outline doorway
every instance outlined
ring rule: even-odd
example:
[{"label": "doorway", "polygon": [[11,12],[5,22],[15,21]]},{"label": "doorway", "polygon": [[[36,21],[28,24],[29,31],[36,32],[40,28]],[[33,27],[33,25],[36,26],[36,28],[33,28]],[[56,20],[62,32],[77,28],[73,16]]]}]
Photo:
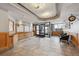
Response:
[{"label": "doorway", "polygon": [[50,23],[49,22],[45,22],[47,23],[37,24],[34,25],[35,29],[35,35],[41,37],[50,37]]}]

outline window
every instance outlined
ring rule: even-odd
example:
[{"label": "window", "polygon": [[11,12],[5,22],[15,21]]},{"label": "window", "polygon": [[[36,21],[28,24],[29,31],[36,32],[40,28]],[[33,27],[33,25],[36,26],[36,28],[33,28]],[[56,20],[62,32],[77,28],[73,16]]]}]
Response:
[{"label": "window", "polygon": [[25,26],[25,32],[29,32],[29,26]]},{"label": "window", "polygon": [[56,24],[52,24],[52,31],[62,31],[63,29],[64,27],[65,29],[65,24],[63,23],[58,23]]},{"label": "window", "polygon": [[54,28],[56,29],[60,29],[65,27],[65,24],[61,24],[63,23],[59,24],[54,24]]},{"label": "window", "polygon": [[23,25],[19,25],[17,28],[17,32],[23,32],[24,30],[22,29],[24,29]]},{"label": "window", "polygon": [[39,26],[40,25],[36,26],[36,30],[37,32],[35,33],[39,34]]}]

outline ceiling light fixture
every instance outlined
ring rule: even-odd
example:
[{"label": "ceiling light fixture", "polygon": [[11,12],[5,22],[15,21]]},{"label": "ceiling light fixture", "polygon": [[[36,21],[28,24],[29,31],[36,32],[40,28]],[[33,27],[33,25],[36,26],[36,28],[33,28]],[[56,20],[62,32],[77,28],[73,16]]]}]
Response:
[{"label": "ceiling light fixture", "polygon": [[47,12],[44,13],[40,16],[44,17],[48,17],[51,16],[51,13]]},{"label": "ceiling light fixture", "polygon": [[32,5],[35,9],[42,8],[43,7],[44,9],[45,5],[44,3],[33,3]]},{"label": "ceiling light fixture", "polygon": [[38,9],[40,7],[38,3],[33,3],[32,6],[36,9]]}]

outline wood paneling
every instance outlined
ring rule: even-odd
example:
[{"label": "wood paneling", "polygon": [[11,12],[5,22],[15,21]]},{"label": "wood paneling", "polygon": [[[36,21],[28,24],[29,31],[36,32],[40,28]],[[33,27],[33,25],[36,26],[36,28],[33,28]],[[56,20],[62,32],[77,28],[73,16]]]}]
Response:
[{"label": "wood paneling", "polygon": [[7,46],[6,43],[7,39],[6,41],[7,37],[7,33],[2,32],[1,34],[0,32],[0,47],[6,47]]},{"label": "wood paneling", "polygon": [[13,43],[13,36],[9,36],[9,38],[7,42],[8,46],[8,47],[12,48],[14,44]]},{"label": "wood paneling", "polygon": [[0,48],[11,48],[13,45],[12,41],[13,43],[13,39],[12,38],[14,37],[10,37],[9,34],[10,33],[4,32],[0,32]]},{"label": "wood paneling", "polygon": [[17,35],[18,35],[18,39],[22,39],[32,36],[32,32],[18,32]]},{"label": "wood paneling", "polygon": [[78,33],[74,33],[68,32],[68,35],[71,35],[71,39],[72,43],[73,44],[77,47],[79,47],[79,34]]},{"label": "wood paneling", "polygon": [[79,47],[79,32],[77,36],[78,38],[78,49]]},{"label": "wood paneling", "polygon": [[52,32],[52,36],[60,36],[62,32]]},{"label": "wood paneling", "polygon": [[72,35],[72,43],[76,46],[78,46],[78,40],[77,36]]}]

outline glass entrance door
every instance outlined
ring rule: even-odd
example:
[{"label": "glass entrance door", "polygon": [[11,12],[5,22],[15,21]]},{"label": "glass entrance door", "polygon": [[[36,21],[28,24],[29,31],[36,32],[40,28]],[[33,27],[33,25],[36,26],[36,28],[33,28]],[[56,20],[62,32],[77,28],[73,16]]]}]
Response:
[{"label": "glass entrance door", "polygon": [[39,29],[39,35],[41,36],[45,36],[45,24],[40,24]]},{"label": "glass entrance door", "polygon": [[39,35],[39,25],[37,25],[36,28],[36,35]]},{"label": "glass entrance door", "polygon": [[35,25],[36,29],[35,32],[36,30],[36,35],[41,37],[45,37],[46,36],[50,37],[50,25],[48,21],[47,23],[41,24],[37,24]]},{"label": "glass entrance door", "polygon": [[49,27],[47,26],[45,26],[45,35],[48,35],[49,33]]}]

